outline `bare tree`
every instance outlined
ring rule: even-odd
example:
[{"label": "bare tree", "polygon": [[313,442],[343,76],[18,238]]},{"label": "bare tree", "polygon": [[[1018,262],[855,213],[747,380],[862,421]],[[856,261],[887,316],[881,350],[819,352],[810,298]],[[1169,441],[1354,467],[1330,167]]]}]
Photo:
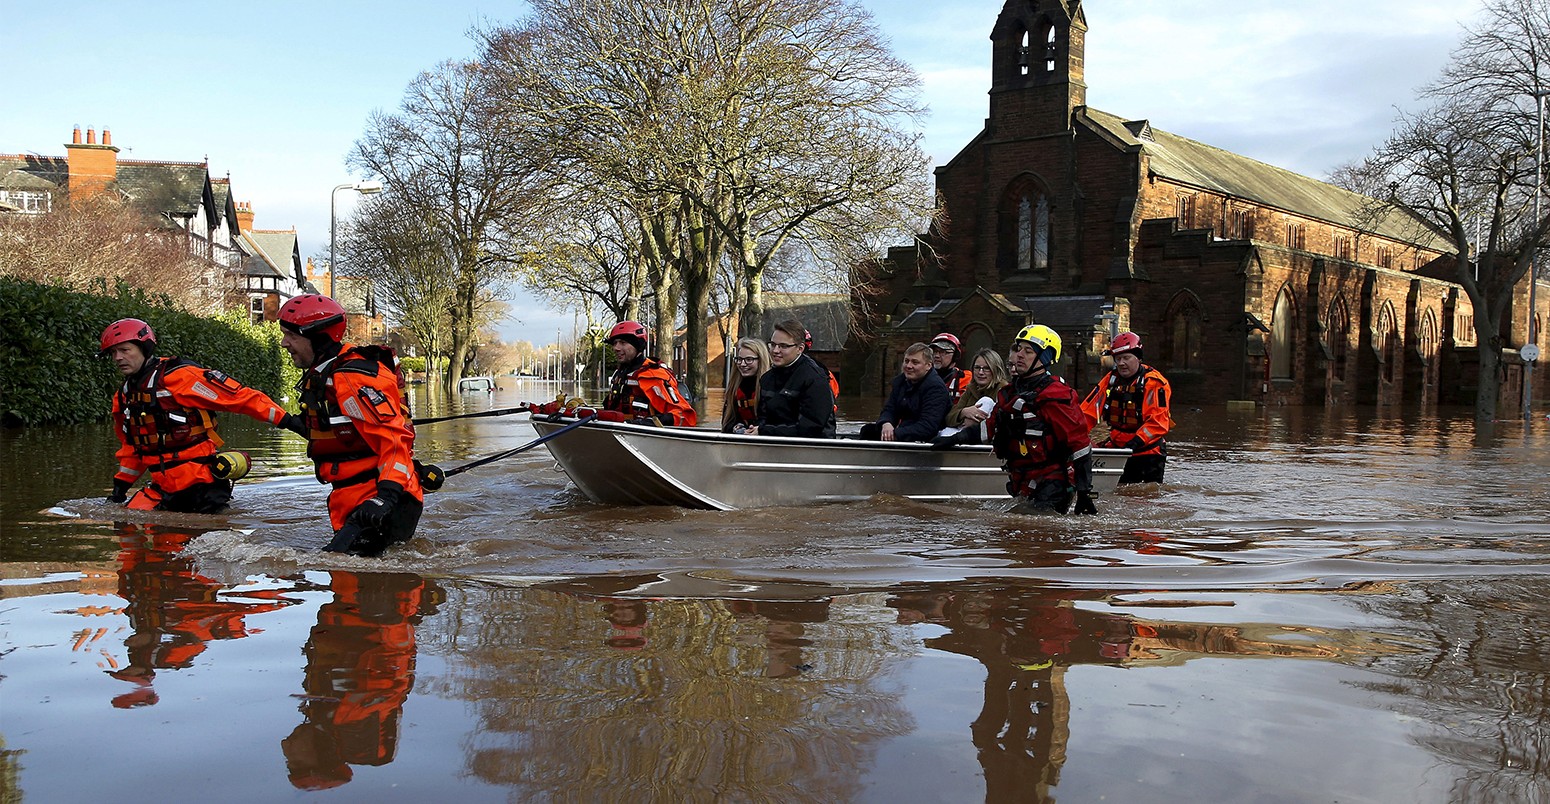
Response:
[{"label": "bare tree", "polygon": [[401,203],[397,195],[390,192],[369,199],[361,205],[338,237],[342,259],[355,267],[351,271],[369,281],[393,324],[407,333],[425,353],[428,374],[435,375],[448,350],[457,293],[452,257],[439,238],[435,222],[417,208]]},{"label": "bare tree", "polygon": [[453,283],[446,389],[455,389],[479,325],[478,308],[483,298],[510,276],[518,257],[508,237],[544,210],[542,186],[546,158],[542,150],[506,147],[501,122],[489,105],[481,67],[476,63],[446,62],[413,80],[397,113],[375,113],[349,159],[354,166],[380,177],[398,205],[415,212],[417,220],[445,251]]},{"label": "bare tree", "polygon": [[[654,305],[656,341],[670,343],[679,298],[684,302],[688,339],[690,393],[703,395],[706,321],[716,269],[728,254],[744,288],[743,328],[757,326],[764,272],[773,254],[795,239],[823,257],[848,259],[872,245],[918,230],[929,210],[925,156],[918,145],[918,77],[890,53],[865,10],[844,0],[671,0],[574,2],[535,0],[531,17],[518,24],[483,32],[483,61],[499,79],[499,105],[515,112],[553,146],[565,173],[604,188],[640,222],[640,248]],[[828,270],[846,275],[852,263],[825,263]]]},{"label": "bare tree", "polygon": [[0,215],[0,274],[85,290],[97,285],[112,287],[119,281],[151,293],[165,295],[186,310],[205,310],[210,306],[210,280],[223,283],[215,288],[220,301],[229,303],[234,289],[225,286],[227,272],[188,253],[185,232],[105,193],[82,199],[63,199],[46,213]]},{"label": "bare tree", "polygon": [[[1341,169],[1335,179],[1347,187],[1373,195],[1416,216],[1425,226],[1448,241],[1458,269],[1456,277],[1471,301],[1480,354],[1475,419],[1483,423],[1495,419],[1502,381],[1501,366],[1505,322],[1515,288],[1527,275],[1535,252],[1550,243],[1550,214],[1533,215],[1536,186],[1535,141],[1537,134],[1536,95],[1550,90],[1550,5],[1540,0],[1486,0],[1481,17],[1466,33],[1449,66],[1421,95],[1432,104],[1420,113],[1401,115],[1397,131],[1363,163]],[[1484,231],[1483,242],[1474,243],[1477,226]]]}]

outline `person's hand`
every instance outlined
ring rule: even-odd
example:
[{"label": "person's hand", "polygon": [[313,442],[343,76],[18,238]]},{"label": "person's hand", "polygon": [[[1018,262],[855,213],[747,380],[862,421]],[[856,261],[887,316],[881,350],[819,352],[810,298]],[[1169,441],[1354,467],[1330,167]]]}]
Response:
[{"label": "person's hand", "polygon": [[108,502],[118,504],[123,504],[127,502],[127,493],[132,484],[128,482],[116,478],[112,482],[112,493],[106,498]]},{"label": "person's hand", "polygon": [[891,423],[884,423],[880,429],[880,440],[886,442],[890,442],[895,440],[895,426]]},{"label": "person's hand", "polygon": [[759,435],[759,430],[758,426],[752,426],[747,428],[743,432],[743,434],[748,435]]},{"label": "person's hand", "polygon": [[1097,509],[1092,499],[1092,495],[1088,491],[1078,490],[1076,493],[1076,499],[1074,513],[1078,515],[1093,515],[1097,514]]},{"label": "person's hand", "polygon": [[288,430],[305,438],[309,438],[309,429],[305,423],[300,417],[287,413],[279,421],[276,426],[282,429]]},{"label": "person's hand", "polygon": [[396,504],[402,492],[398,484],[390,481],[383,481],[377,485],[377,496],[366,500],[351,513],[349,519],[364,529],[379,529]]},{"label": "person's hand", "polygon": [[961,418],[965,421],[966,425],[973,425],[978,424],[984,421],[988,418],[989,414],[977,407],[965,408],[961,413]]}]

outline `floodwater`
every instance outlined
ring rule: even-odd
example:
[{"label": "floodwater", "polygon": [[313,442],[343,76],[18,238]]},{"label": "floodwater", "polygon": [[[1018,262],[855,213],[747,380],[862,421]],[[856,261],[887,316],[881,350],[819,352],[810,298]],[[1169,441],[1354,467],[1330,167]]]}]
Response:
[{"label": "floodwater", "polygon": [[[0,431],[0,801],[268,801],[318,797],[381,801],[1037,801],[1550,802],[1550,422],[1506,423],[1478,435],[1465,412],[1419,414],[1280,409],[1238,414],[1211,407],[1178,411],[1167,484],[1098,498],[1099,517],[1030,516],[880,497],[860,503],[731,512],[596,507],[576,494],[542,447],[454,477],[429,501],[419,536],[378,561],[325,553],[324,489],[311,480],[298,438],[225,420],[227,439],[256,457],[229,516],[140,515],[100,502],[114,465],[107,426]],[[533,438],[523,416],[431,424],[420,429],[422,456],[449,468]],[[541,388],[517,388],[429,407],[468,412],[553,396]]]}]

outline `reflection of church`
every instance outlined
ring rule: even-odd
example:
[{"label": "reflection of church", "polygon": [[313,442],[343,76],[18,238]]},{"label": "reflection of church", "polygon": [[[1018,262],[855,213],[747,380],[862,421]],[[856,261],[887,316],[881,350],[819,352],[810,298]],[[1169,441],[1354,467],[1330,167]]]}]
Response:
[{"label": "reflection of church", "polygon": [[[1066,344],[1060,373],[1080,388],[1095,383],[1111,328],[1137,331],[1147,345],[1146,359],[1167,373],[1180,398],[1204,403],[1233,399],[1278,404],[1453,402],[1473,393],[1475,361],[1470,301],[1454,282],[1447,242],[1405,214],[1374,215],[1369,198],[1155,128],[1146,120],[1113,115],[1087,106],[1083,64],[1087,27],[1079,0],[1007,0],[991,34],[992,83],[985,128],[950,161],[935,170],[943,217],[917,246],[892,249],[874,286],[876,342],[858,346],[853,338],[843,376],[858,378],[857,393],[879,394],[896,372],[903,348],[943,330],[957,333],[969,353],[987,345],[1003,352],[1015,332],[1031,320],[1057,329]],[[1513,345],[1526,337],[1526,301],[1509,313]],[[1514,398],[1517,374],[1509,375],[1503,398]]]}]

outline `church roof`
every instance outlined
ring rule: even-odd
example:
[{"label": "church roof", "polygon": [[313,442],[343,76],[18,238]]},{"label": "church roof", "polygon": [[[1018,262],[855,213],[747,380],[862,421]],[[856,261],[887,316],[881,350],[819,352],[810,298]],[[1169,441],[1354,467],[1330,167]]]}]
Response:
[{"label": "church roof", "polygon": [[1381,208],[1369,197],[1303,175],[1155,128],[1146,120],[1132,121],[1086,106],[1076,116],[1109,137],[1131,147],[1139,147],[1149,158],[1150,172],[1162,178],[1318,220],[1441,251],[1449,250],[1447,242],[1418,218],[1399,209]]}]

